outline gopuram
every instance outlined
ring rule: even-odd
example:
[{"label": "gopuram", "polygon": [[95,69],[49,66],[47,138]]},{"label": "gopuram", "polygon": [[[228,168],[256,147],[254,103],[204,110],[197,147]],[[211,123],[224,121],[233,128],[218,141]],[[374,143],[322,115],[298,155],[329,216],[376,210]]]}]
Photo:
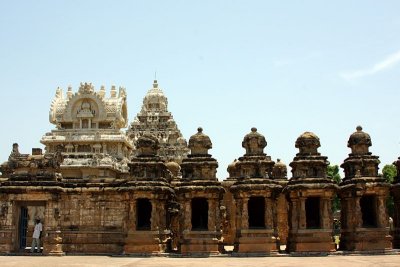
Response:
[{"label": "gopuram", "polygon": [[180,164],[189,152],[186,141],[183,137],[172,115],[168,110],[168,100],[161,89],[158,86],[157,80],[154,80],[153,87],[147,93],[143,100],[143,104],[141,110],[137,115],[127,131],[127,136],[134,142],[138,140],[138,138],[144,134],[149,134],[153,135],[158,139],[160,148],[159,147],[158,155],[166,161],[171,161]]},{"label": "gopuram", "polygon": [[[332,253],[338,250],[351,253],[386,253],[400,248],[400,159],[395,162],[398,175],[391,185],[378,173],[379,159],[369,151],[372,138],[359,127],[350,137],[348,143],[351,152],[341,165],[346,176],[339,185],[328,176],[329,160],[319,153],[320,139],[314,133],[305,132],[294,142],[299,151],[290,164],[292,176],[287,175],[288,167],[278,159],[274,160],[264,151],[268,141],[255,127],[242,139],[242,147],[246,152],[228,166],[229,177],[223,181],[217,179],[218,161],[209,153],[214,144],[201,127],[186,141],[169,111],[167,99],[155,80],[153,86],[144,97],[143,105],[133,122],[129,124],[125,88],[112,86],[109,97],[103,85],[97,92],[91,83],[82,83],[76,93],[69,87],[65,95],[59,87],[50,108],[50,121],[56,128],[44,135],[40,141],[46,149],[33,148],[31,154],[22,154],[17,143],[10,144],[11,152],[7,161],[0,165],[0,254],[23,254],[30,250],[35,219],[40,219],[43,225],[42,255],[106,254],[111,255],[166,255],[173,254],[187,256],[228,254],[233,256],[272,255],[282,254],[307,255],[311,253]],[[335,246],[332,200],[339,196],[341,203],[341,230],[339,247]],[[390,193],[394,200],[394,229],[390,232],[386,203]]]}]

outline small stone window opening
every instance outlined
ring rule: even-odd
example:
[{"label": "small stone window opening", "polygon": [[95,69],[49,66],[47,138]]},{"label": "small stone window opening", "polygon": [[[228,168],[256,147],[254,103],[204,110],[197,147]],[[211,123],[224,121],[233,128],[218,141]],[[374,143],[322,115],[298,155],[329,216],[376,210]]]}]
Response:
[{"label": "small stone window opening", "polygon": [[151,203],[149,199],[138,199],[136,205],[137,222],[136,226],[136,230],[151,230],[151,219],[152,207]]},{"label": "small stone window opening", "polygon": [[87,119],[83,119],[82,122],[82,129],[86,129],[89,128],[89,121]]},{"label": "small stone window opening", "polygon": [[249,201],[248,202],[248,221],[249,229],[265,229],[265,198],[263,197],[250,197]]},{"label": "small stone window opening", "polygon": [[207,231],[208,229],[208,203],[206,198],[193,198],[191,202],[192,214],[191,216],[192,230],[199,231]]},{"label": "small stone window opening", "polygon": [[362,197],[361,196],[360,203],[361,211],[362,215],[363,225],[364,228],[372,228],[377,227],[376,205],[376,197],[372,195],[366,195]]},{"label": "small stone window opening", "polygon": [[310,197],[306,199],[305,207],[306,209],[306,228],[309,229],[316,229],[321,228],[320,219],[320,198],[318,197]]}]

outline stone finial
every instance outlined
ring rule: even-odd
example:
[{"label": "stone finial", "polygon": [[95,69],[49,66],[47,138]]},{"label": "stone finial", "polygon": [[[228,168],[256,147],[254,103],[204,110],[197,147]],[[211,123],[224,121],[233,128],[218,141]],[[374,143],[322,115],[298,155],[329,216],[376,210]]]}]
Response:
[{"label": "stone finial", "polygon": [[203,133],[203,129],[199,126],[198,131],[195,135],[194,135],[190,137],[188,146],[191,151],[191,155],[195,155],[199,156],[200,155],[207,156],[208,154],[208,150],[212,148],[212,143],[209,137]]},{"label": "stone finial", "polygon": [[84,82],[86,83],[80,83],[79,93],[80,92],[82,94],[92,94],[94,91],[94,86],[90,83]]},{"label": "stone finial", "polygon": [[261,134],[257,132],[257,128],[253,127],[252,129],[251,127],[251,132],[245,136],[242,142],[242,147],[246,149],[246,155],[264,155],[263,151],[267,144],[265,137]]},{"label": "stone finial", "polygon": [[55,97],[58,98],[63,98],[63,92],[61,88],[59,87],[57,87],[56,92],[56,93]]},{"label": "stone finial", "polygon": [[305,132],[297,138],[295,145],[296,148],[299,148],[299,154],[308,155],[319,155],[318,150],[318,149],[321,145],[320,144],[320,140],[318,136],[311,132]]},{"label": "stone finial", "polygon": [[277,163],[274,165],[272,173],[273,173],[273,178],[276,179],[287,179],[287,168],[286,164],[285,164],[279,159],[277,159]]},{"label": "stone finial", "polygon": [[157,138],[155,136],[146,134],[142,136],[137,139],[136,143],[136,147],[138,152],[138,156],[156,156],[159,148],[159,142]]},{"label": "stone finial", "polygon": [[69,85],[68,87],[67,94],[68,99],[72,97],[73,95],[72,88],[73,87]]},{"label": "stone finial", "polygon": [[127,96],[126,92],[126,88],[125,87],[121,87],[120,85],[119,90],[119,94],[117,95],[121,98],[126,98]]},{"label": "stone finial", "polygon": [[114,85],[112,85],[111,90],[111,98],[116,98],[117,96],[116,86]]},{"label": "stone finial", "polygon": [[157,80],[154,80],[153,85],[154,90],[155,89],[158,88],[158,84]]},{"label": "stone finial", "polygon": [[361,126],[357,126],[356,131],[350,137],[348,141],[348,145],[347,146],[352,149],[352,154],[358,155],[369,154],[369,147],[373,145],[372,144],[370,135],[362,131],[362,127]]},{"label": "stone finial", "polygon": [[103,85],[102,85],[98,93],[98,95],[102,98],[104,98],[106,94],[105,86]]}]

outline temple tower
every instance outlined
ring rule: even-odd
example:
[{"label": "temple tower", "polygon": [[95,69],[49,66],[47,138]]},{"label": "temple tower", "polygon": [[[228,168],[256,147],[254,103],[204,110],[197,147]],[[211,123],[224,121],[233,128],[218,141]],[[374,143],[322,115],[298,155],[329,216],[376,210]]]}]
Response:
[{"label": "temple tower", "polygon": [[141,110],[137,115],[131,124],[127,132],[128,137],[134,142],[138,140],[138,138],[144,134],[149,134],[153,135],[158,139],[160,146],[158,153],[166,162],[173,161],[179,164],[181,163],[183,158],[185,158],[189,152],[186,141],[183,137],[172,115],[168,110],[168,101],[162,90],[158,86],[157,80],[154,80],[153,87],[147,93],[143,100],[143,104]]},{"label": "temple tower", "polygon": [[50,115],[50,122],[56,126],[56,128],[42,137],[41,143],[45,145],[46,151],[50,153],[54,152],[57,146],[63,146],[63,151],[64,161],[61,166],[61,171],[63,175],[64,179],[87,179],[94,181],[99,179],[116,178],[128,174],[128,169],[127,162],[132,150],[132,143],[120,129],[127,126],[128,119],[127,114],[126,92],[124,88],[120,87],[118,94],[114,85],[111,89],[110,97],[106,97],[106,92],[103,85],[97,93],[94,89],[94,86],[90,83],[81,83],[78,92],[74,93],[70,86],[65,97],[61,89],[57,88],[55,97],[51,104]]},{"label": "temple tower", "polygon": [[[250,133],[245,136],[241,145],[247,152],[235,162],[229,166],[229,170],[230,176],[228,180],[237,180],[229,189],[233,196],[235,205],[234,210],[237,215],[234,224],[236,229],[235,233],[234,248],[235,252],[241,254],[266,254],[275,253],[279,250],[277,242],[277,216],[276,205],[277,199],[282,190],[282,185],[274,181],[273,173],[275,162],[263,152],[267,144],[265,137],[262,134],[258,133],[256,128],[252,128]],[[232,214],[232,208],[229,213]]]},{"label": "temple tower", "polygon": [[348,157],[341,166],[344,169],[345,177],[340,185],[341,211],[341,235],[339,248],[342,250],[351,250],[360,251],[379,250],[381,251],[392,248],[388,225],[388,216],[386,208],[386,199],[389,194],[389,190],[390,186],[383,177],[378,174],[379,157],[369,152],[369,148],[372,144],[370,135],[362,131],[362,127],[358,126],[356,130],[350,137],[348,141],[348,147],[352,149]]},{"label": "temple tower", "polygon": [[295,147],[299,149],[299,152],[290,164],[292,168],[292,176],[285,190],[289,205],[289,233],[287,247],[287,252],[329,252],[335,250],[335,245],[332,238],[333,220],[331,204],[334,196],[337,190],[337,186],[331,179],[327,177],[327,167],[329,164],[327,157],[321,155],[318,151],[320,144],[319,138],[313,133],[309,132],[305,132],[296,139]]},{"label": "temple tower", "polygon": [[172,175],[162,159],[157,154],[159,147],[158,139],[151,135],[143,135],[136,140],[137,156],[133,157],[129,164],[130,170],[130,176],[126,183],[120,188],[120,192],[126,192],[129,203],[127,222],[127,235],[124,247],[124,254],[156,254],[166,252],[167,248],[167,243],[170,238],[171,234],[169,230],[169,218],[167,206],[174,193],[170,185]]},{"label": "temple tower", "polygon": [[179,235],[180,251],[184,254],[214,254],[219,253],[219,245],[221,237],[220,203],[223,197],[224,189],[218,181],[216,177],[217,162],[207,151],[213,147],[210,138],[204,134],[202,128],[198,128],[198,132],[194,135],[190,137],[189,146],[191,152],[185,160],[184,158],[181,165],[182,171],[182,178],[180,182],[175,183],[175,189],[177,200],[182,206]]}]

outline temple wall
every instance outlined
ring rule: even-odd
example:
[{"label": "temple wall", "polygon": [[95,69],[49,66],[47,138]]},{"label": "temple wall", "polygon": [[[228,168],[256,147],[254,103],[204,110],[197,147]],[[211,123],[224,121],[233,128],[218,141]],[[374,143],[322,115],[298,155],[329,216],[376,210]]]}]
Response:
[{"label": "temple wall", "polygon": [[82,190],[76,192],[63,194],[61,198],[62,208],[61,230],[63,238],[63,252],[72,253],[121,253],[124,240],[124,236],[127,212],[127,206],[128,202],[124,201],[125,196],[114,191],[106,193],[100,191],[92,190],[88,192],[82,192]]}]

